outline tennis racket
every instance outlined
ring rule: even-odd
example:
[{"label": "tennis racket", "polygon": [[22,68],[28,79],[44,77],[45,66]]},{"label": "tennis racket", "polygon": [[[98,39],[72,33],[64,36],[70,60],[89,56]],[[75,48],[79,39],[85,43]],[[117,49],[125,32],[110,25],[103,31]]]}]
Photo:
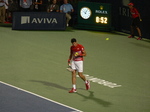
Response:
[{"label": "tennis racket", "polygon": [[66,68],[66,69],[71,72],[74,71],[70,65]]}]

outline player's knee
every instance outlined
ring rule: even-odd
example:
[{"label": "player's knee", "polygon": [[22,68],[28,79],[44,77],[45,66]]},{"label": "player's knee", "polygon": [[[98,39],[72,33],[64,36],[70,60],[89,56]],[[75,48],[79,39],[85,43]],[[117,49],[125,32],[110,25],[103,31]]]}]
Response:
[{"label": "player's knee", "polygon": [[73,72],[72,70],[72,75],[76,74],[75,69]]},{"label": "player's knee", "polygon": [[85,76],[81,73],[79,73],[77,74],[81,77],[83,77]]}]

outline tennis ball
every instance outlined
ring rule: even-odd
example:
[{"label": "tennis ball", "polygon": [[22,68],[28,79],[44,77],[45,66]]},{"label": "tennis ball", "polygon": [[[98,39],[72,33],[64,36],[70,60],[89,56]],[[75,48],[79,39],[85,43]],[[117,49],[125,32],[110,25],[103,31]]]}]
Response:
[{"label": "tennis ball", "polygon": [[76,51],[75,56],[78,56],[79,53],[77,52]]},{"label": "tennis ball", "polygon": [[109,38],[106,38],[106,40],[109,40]]}]

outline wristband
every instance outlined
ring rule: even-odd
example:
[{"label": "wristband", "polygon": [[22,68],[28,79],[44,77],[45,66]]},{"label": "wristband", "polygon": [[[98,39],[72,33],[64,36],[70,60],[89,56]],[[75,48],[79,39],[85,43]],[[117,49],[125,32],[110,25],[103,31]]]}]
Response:
[{"label": "wristband", "polygon": [[70,63],[70,59],[68,59],[68,63]]}]

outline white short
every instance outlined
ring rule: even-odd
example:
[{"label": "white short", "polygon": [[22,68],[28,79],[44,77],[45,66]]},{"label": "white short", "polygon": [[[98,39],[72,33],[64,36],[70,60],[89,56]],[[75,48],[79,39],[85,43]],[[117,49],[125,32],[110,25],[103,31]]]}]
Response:
[{"label": "white short", "polygon": [[79,72],[83,72],[83,61],[72,61],[71,66],[73,70],[77,70]]}]

